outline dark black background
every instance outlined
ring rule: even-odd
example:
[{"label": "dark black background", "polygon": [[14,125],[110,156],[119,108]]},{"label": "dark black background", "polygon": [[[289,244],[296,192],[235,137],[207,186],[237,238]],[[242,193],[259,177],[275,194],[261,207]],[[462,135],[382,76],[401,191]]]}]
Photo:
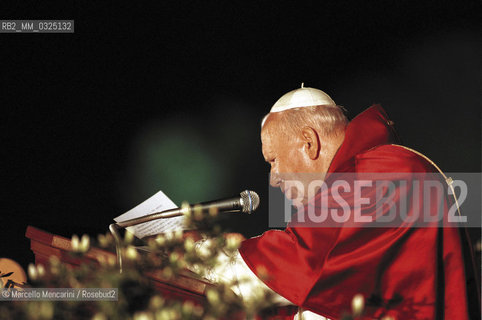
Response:
[{"label": "dark black background", "polygon": [[[233,195],[246,188],[256,190],[265,200],[257,214],[249,217],[233,217],[227,224],[248,236],[258,234],[267,228],[267,167],[260,152],[259,121],[281,95],[300,86],[301,82],[329,93],[337,103],[346,107],[352,117],[373,103],[381,103],[395,122],[405,144],[427,154],[445,171],[480,172],[480,109],[481,74],[480,6],[478,1],[256,1],[220,1],[90,2],[66,1],[31,1],[0,4],[0,18],[5,19],[75,19],[75,34],[0,34],[0,88],[2,159],[0,174],[2,188],[1,225],[1,256],[13,258],[25,265],[34,260],[24,235],[27,224],[63,235],[104,232],[112,219],[161,189],[175,200],[202,201]],[[182,151],[193,166],[201,152],[220,167],[215,179],[199,180],[195,170],[188,176],[176,171],[174,162],[162,163],[162,173],[150,175],[152,188],[140,188],[135,176],[142,165],[135,146],[145,127],[161,127],[160,135],[168,139],[170,134],[191,140],[187,146],[160,147],[160,156]],[[179,190],[191,184],[202,184],[202,194],[188,198]],[[177,189],[162,182],[164,173],[177,178]]]}]

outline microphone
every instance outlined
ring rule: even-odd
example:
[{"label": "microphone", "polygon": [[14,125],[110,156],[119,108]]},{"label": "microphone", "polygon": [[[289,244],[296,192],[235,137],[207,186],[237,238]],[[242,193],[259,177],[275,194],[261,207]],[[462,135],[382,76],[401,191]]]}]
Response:
[{"label": "microphone", "polygon": [[116,223],[120,227],[127,227],[154,220],[182,216],[187,210],[198,211],[203,213],[216,212],[241,212],[250,214],[258,208],[260,199],[257,193],[249,190],[241,191],[240,196],[231,198],[218,200],[191,205],[187,209],[186,207],[167,210],[128,220]]}]

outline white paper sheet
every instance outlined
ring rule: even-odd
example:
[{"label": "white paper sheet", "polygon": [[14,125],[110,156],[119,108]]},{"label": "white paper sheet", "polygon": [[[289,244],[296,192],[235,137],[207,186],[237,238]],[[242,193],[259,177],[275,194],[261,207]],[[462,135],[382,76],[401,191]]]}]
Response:
[{"label": "white paper sheet", "polygon": [[[176,208],[177,208],[176,204],[171,201],[161,190],[134,208],[115,218],[113,221],[120,222],[140,217],[154,213]],[[183,224],[183,216],[176,217],[156,220],[155,220],[130,227],[127,227],[127,230],[133,233],[137,238],[142,238],[149,236],[185,228]]]}]

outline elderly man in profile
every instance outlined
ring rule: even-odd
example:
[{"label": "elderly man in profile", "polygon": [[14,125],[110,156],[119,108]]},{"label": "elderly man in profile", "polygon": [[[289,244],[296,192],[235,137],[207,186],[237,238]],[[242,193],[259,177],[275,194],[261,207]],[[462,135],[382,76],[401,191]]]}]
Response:
[{"label": "elderly man in profile", "polygon": [[[276,293],[278,302],[298,306],[298,311],[290,318],[301,319],[338,319],[349,310],[354,295],[363,295],[366,309],[360,319],[469,319],[468,299],[462,246],[464,239],[457,228],[411,227],[363,228],[363,226],[319,228],[313,226],[290,223],[285,230],[271,230],[258,237],[245,240],[239,249],[238,262],[233,273],[238,276],[243,273],[252,279],[251,284],[238,289],[238,293],[248,298],[253,289]],[[271,166],[270,184],[277,187],[301,209],[316,205],[316,197],[300,191],[291,184],[296,180],[306,191],[312,177],[343,173],[425,173],[436,172],[436,165],[418,152],[396,144],[398,140],[392,122],[380,106],[372,106],[349,122],[340,107],[323,91],[303,86],[282,96],[263,120],[261,132],[262,150],[265,159]]]}]

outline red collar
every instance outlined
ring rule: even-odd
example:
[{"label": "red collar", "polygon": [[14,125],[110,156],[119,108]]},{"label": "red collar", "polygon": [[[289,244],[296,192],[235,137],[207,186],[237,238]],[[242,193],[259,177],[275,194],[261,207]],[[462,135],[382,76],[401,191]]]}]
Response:
[{"label": "red collar", "polygon": [[389,120],[386,111],[379,105],[373,105],[355,117],[348,125],[345,131],[345,137],[343,142],[332,161],[327,172],[342,172],[351,170],[354,165],[354,158],[357,154],[365,151],[380,145],[398,143],[399,139],[393,127],[393,123]]}]

